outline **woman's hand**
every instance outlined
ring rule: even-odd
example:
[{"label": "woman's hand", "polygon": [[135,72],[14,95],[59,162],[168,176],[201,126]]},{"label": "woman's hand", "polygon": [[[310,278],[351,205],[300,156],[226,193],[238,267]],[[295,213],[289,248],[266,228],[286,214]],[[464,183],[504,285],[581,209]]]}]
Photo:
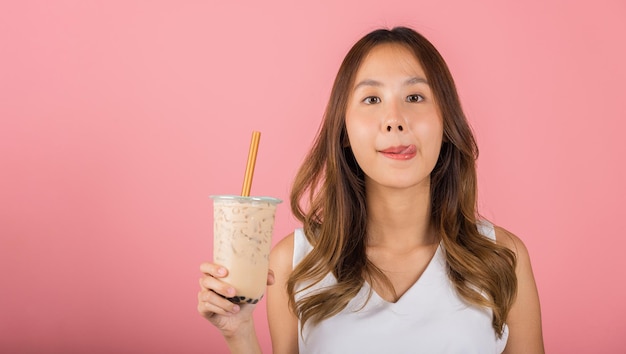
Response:
[{"label": "woman's hand", "polygon": [[[198,294],[198,312],[220,330],[223,336],[228,339],[237,336],[245,337],[248,334],[254,333],[254,329],[252,313],[256,306],[252,304],[235,304],[223,297],[231,297],[235,296],[235,289],[231,286],[220,279],[224,277],[228,274],[228,270],[218,265],[210,263],[204,263],[199,267],[204,276],[199,280],[201,289]],[[274,282],[273,271],[269,270],[267,284],[271,286]]]}]

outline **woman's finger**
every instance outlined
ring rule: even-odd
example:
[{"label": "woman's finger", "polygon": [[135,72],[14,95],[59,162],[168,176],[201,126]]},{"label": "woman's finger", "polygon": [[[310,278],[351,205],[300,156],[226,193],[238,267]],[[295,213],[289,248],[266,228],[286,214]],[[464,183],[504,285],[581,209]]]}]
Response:
[{"label": "woman's finger", "polygon": [[207,262],[203,263],[202,263],[200,267],[200,271],[208,275],[210,275],[214,277],[219,277],[217,278],[225,277],[228,273],[227,269],[219,265]]},{"label": "woman's finger", "polygon": [[211,312],[220,315],[235,314],[239,311],[240,307],[238,305],[234,304],[220,296],[214,292],[209,290],[203,290],[198,293],[198,311],[203,314],[210,316]]},{"label": "woman's finger", "polygon": [[273,285],[275,282],[275,278],[273,270],[269,269],[268,274],[267,281],[267,285]]},{"label": "woman's finger", "polygon": [[200,278],[199,282],[202,289],[211,290],[225,297],[231,297],[235,296],[236,291],[233,287],[226,283],[218,279],[211,276],[205,276]]},{"label": "woman's finger", "polygon": [[218,315],[225,316],[231,314],[232,316],[232,313],[230,313],[219,307],[209,302],[199,302],[198,305],[198,312],[203,316],[207,318],[209,318],[213,316],[214,315]]}]

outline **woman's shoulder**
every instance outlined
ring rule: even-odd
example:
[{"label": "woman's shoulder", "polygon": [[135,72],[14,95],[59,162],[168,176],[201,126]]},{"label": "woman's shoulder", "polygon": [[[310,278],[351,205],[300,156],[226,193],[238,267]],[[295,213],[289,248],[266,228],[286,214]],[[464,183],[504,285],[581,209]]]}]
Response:
[{"label": "woman's shoulder", "polygon": [[294,249],[294,238],[295,240],[294,232],[292,232],[279,241],[273,248],[270,255],[270,267],[275,270],[274,268],[278,267],[283,269],[287,268],[290,269],[292,268]]},{"label": "woman's shoulder", "polygon": [[501,226],[494,225],[495,237],[496,243],[507,248],[513,252],[519,260],[520,258],[524,259],[528,259],[528,251],[523,241],[517,236],[513,233]]}]

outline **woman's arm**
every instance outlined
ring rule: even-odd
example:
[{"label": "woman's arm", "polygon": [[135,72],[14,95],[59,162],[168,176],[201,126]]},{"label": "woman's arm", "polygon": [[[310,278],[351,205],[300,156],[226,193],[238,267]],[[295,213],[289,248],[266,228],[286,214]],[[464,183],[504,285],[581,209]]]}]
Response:
[{"label": "woman's arm", "polygon": [[270,332],[272,341],[273,353],[278,354],[287,354],[298,353],[298,323],[297,318],[293,312],[289,309],[286,287],[287,281],[292,271],[294,240],[293,234],[290,234],[278,243],[271,252],[270,259],[270,269],[274,271],[275,282],[273,286],[269,287],[267,299],[267,310]]},{"label": "woman's arm", "polygon": [[517,257],[517,263],[516,272],[518,285],[517,294],[515,301],[509,312],[506,322],[509,329],[509,335],[506,347],[503,353],[510,354],[515,354],[520,353],[527,354],[544,353],[540,305],[538,293],[532,270],[530,259],[527,248],[519,238],[505,229],[496,226],[496,239],[497,243],[507,247],[515,253]]}]

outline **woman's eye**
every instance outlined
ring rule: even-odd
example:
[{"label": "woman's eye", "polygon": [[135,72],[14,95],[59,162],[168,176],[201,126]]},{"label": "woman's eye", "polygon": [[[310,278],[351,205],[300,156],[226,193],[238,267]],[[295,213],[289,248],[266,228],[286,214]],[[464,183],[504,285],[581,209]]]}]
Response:
[{"label": "woman's eye", "polygon": [[380,103],[381,101],[379,97],[371,96],[369,97],[367,97],[362,101],[366,104],[373,104]]},{"label": "woman's eye", "polygon": [[418,94],[412,94],[414,95],[410,95],[406,97],[407,102],[411,102],[415,103],[416,102],[420,102],[424,100],[423,96],[422,96]]}]

